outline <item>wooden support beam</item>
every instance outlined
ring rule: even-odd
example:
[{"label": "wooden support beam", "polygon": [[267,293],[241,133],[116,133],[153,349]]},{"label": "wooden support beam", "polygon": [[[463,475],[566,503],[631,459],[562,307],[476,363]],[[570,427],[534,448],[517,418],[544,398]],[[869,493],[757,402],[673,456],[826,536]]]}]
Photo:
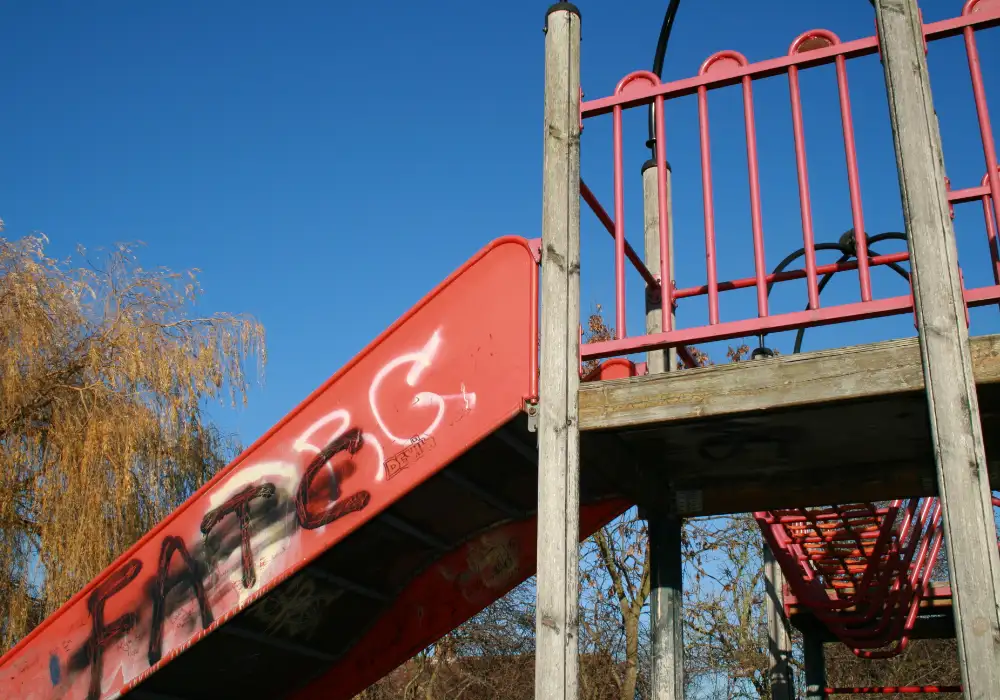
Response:
[{"label": "wooden support beam", "polygon": [[772,700],[794,700],[795,696],[790,662],[792,654],[791,629],[789,621],[785,614],[782,595],[784,583],[783,574],[768,544],[764,542],[765,588],[767,613],[770,668],[769,672]]},{"label": "wooden support beam", "polygon": [[651,513],[648,522],[650,549],[650,619],[652,635],[652,660],[651,687],[653,700],[679,700],[684,697],[683,646],[682,530],[683,522],[678,516],[658,508]]},{"label": "wooden support beam", "polygon": [[580,253],[580,12],[572,3],[556,3],[546,13],[541,288],[541,343],[538,436],[539,454],[535,698],[550,700],[576,700],[578,692],[578,642],[579,440],[578,407],[579,376],[578,367],[580,306],[579,283]]},{"label": "wooden support beam", "polygon": [[[651,688],[653,700],[678,700],[684,693],[683,652],[683,588],[681,539],[683,522],[676,514],[676,509],[659,504],[648,511],[648,529],[651,576],[650,607],[651,643],[652,647]],[[655,273],[661,269],[660,211],[657,164],[651,159],[642,167],[644,218],[644,249],[646,266]],[[663,331],[663,316],[659,291],[646,288],[646,330],[649,335]],[[650,375],[674,371],[677,363],[677,350],[672,348],[667,351],[657,350],[647,353],[647,369]],[[668,164],[666,175],[666,206],[668,255],[672,247],[672,223],[670,197],[670,172]],[[669,254],[669,278],[661,281],[661,285],[672,284],[673,256]]]},{"label": "wooden support beam", "polygon": [[[659,273],[661,250],[659,228],[658,171],[655,161],[651,160],[643,164],[642,173],[644,221],[644,257],[647,268],[655,274]],[[662,309],[658,292],[647,288],[646,299],[646,334],[654,334],[663,331]],[[674,347],[667,351],[659,350],[647,352],[647,367],[649,374],[658,374],[675,369],[677,365],[677,352]],[[668,163],[666,176],[667,199],[668,249],[673,249],[672,242],[673,235],[671,173]],[[669,279],[665,284],[672,284],[674,269],[672,253],[669,257]],[[661,288],[665,281],[661,280]]]},{"label": "wooden support beam", "polygon": [[803,629],[803,654],[804,658],[806,690],[805,695],[806,700],[827,700],[828,696],[826,692],[827,682],[827,677],[825,659],[825,648],[821,626],[815,619]]},{"label": "wooden support beam", "polygon": [[955,238],[949,214],[941,142],[930,86],[921,18],[916,0],[876,0],[877,27],[888,96],[911,265],[913,290],[931,428],[955,606],[958,647],[965,698],[977,700],[1000,697],[1000,571],[984,445],[966,323],[966,313]]},{"label": "wooden support beam", "polygon": [[[596,430],[630,428],[684,420],[716,418],[748,413],[818,406],[835,402],[869,400],[923,392],[925,385],[918,339],[908,339],[689,370],[664,375],[586,383],[580,387],[580,430]],[[976,382],[980,384],[1000,384],[1000,335],[971,338],[971,353]]]}]

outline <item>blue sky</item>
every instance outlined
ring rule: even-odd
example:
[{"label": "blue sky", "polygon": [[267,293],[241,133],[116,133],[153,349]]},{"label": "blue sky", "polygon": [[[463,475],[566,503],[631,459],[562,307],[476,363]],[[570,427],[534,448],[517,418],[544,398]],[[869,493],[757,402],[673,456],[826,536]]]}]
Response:
[{"label": "blue sky", "polygon": [[[494,237],[509,233],[539,236],[544,2],[399,4],[242,2],[80,3],[39,0],[0,9],[3,125],[0,135],[0,212],[10,238],[42,230],[56,253],[142,239],[144,264],[202,269],[203,309],[252,313],[266,325],[270,358],[264,388],[253,391],[250,408],[235,414],[215,409],[221,423],[251,442],[464,260]],[[846,41],[873,33],[873,13],[866,0],[819,3],[686,0],[681,7],[665,68],[666,79],[688,77],[714,51],[736,48],[753,61],[784,54],[794,37],[808,28],[827,27]],[[628,3],[583,2],[583,84],[589,98],[609,94],[622,75],[650,66],[665,1],[636,0]],[[801,243],[786,78],[773,78],[755,87],[769,268]],[[752,274],[739,91],[729,90],[710,96],[721,280]],[[878,59],[852,61],[849,71],[869,234],[901,228],[894,160]],[[818,240],[832,240],[851,225],[832,68],[803,74],[807,142]],[[930,59],[949,173],[957,188],[977,184],[985,170],[960,38],[933,45]],[[681,287],[703,282],[703,235],[695,100],[687,97],[668,107],[668,154],[675,171],[675,222]],[[583,310],[612,303],[610,238],[584,210]],[[589,121],[583,139],[583,177],[611,209],[610,117]],[[956,220],[967,283],[990,282],[981,214],[976,205],[967,205]],[[902,318],[810,332],[805,349],[913,334],[912,320]],[[639,248],[638,172],[644,157],[644,113],[627,117],[627,234]],[[1000,79],[1000,29],[980,35],[988,89]],[[754,308],[752,295],[723,295],[723,319],[745,318]],[[927,21],[958,14],[960,0],[924,0]],[[641,329],[641,290],[636,275],[629,276],[630,329]],[[828,290],[831,302],[857,296],[856,276],[846,275]],[[803,285],[775,295],[775,308],[791,310],[805,304]],[[875,277],[876,295],[899,295],[906,287],[882,270]],[[704,303],[691,300],[679,312],[684,325],[704,324]],[[997,330],[994,309],[974,313],[974,331]],[[994,118],[1000,120],[1000,87],[991,96]],[[783,335],[772,343],[789,352],[792,341]]]}]

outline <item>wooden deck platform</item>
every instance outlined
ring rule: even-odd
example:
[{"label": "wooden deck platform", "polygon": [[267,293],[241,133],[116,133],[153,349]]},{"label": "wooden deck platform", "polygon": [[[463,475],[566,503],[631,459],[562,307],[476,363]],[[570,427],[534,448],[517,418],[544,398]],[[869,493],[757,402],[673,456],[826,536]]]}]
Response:
[{"label": "wooden deck platform", "polygon": [[[639,504],[673,498],[679,513],[686,516],[933,495],[937,492],[919,347],[916,338],[641,377],[586,383],[580,389],[580,421],[584,453],[600,453],[604,469],[613,471]],[[1000,335],[973,337],[971,346],[992,483],[1000,484]]]}]

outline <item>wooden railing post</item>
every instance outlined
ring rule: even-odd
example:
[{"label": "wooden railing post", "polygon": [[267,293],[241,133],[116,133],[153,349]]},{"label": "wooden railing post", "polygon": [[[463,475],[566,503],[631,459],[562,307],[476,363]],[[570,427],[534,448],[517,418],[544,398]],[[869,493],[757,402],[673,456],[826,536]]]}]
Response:
[{"label": "wooden railing post", "polygon": [[539,452],[535,698],[550,700],[576,700],[578,685],[579,471],[579,345],[580,297],[579,286],[580,248],[580,13],[573,4],[562,2],[551,6],[546,15],[541,287],[541,343],[538,434]]},{"label": "wooden railing post", "polygon": [[790,624],[784,610],[783,599],[784,576],[767,541],[763,546],[764,558],[770,668],[769,672],[772,700],[795,700],[790,662],[792,651]]},{"label": "wooden railing post", "polygon": [[[660,269],[660,255],[658,183],[658,170],[655,160],[649,160],[642,167],[644,218],[644,256],[646,267],[656,275]],[[677,350],[672,348],[666,351],[657,350],[647,353],[647,367],[649,375],[677,369]],[[657,334],[663,330],[662,309],[658,295],[651,294],[652,290],[647,289],[646,308],[646,334]],[[674,269],[672,249],[673,245],[672,193],[671,170],[668,162],[666,169],[667,215],[669,258],[669,271],[672,278]],[[672,280],[661,281],[661,289],[663,284],[672,284]]]},{"label": "wooden railing post", "polygon": [[912,273],[912,282],[940,498],[942,505],[955,612],[958,647],[965,697],[980,700],[1000,698],[1000,568],[976,389],[972,372],[962,285],[958,265],[956,241],[949,214],[940,134],[932,99],[921,20],[916,0],[876,0],[877,26],[887,88]]},{"label": "wooden railing post", "polygon": [[[682,521],[665,503],[656,503],[644,511],[648,524],[651,575],[650,604],[651,642],[652,646],[651,682],[652,700],[680,700],[684,693],[682,616],[683,595],[682,584]],[[660,212],[658,194],[658,169],[654,160],[649,160],[642,168],[644,214],[645,264],[653,272],[659,271],[661,250],[659,230]],[[647,371],[652,374],[676,370],[677,358],[676,349],[656,350],[647,353]],[[659,296],[647,288],[646,309],[646,334],[660,333],[663,329],[662,312]],[[668,245],[672,249],[672,223],[670,198],[671,172],[668,164],[666,173]],[[671,280],[661,280],[661,285],[670,284]],[[670,275],[674,271],[671,256]]]},{"label": "wooden railing post", "polygon": [[814,619],[803,624],[802,628],[803,638],[803,648],[805,679],[806,684],[805,695],[806,700],[826,700],[830,696],[826,693],[827,681],[827,675],[825,659],[825,648],[820,623]]}]

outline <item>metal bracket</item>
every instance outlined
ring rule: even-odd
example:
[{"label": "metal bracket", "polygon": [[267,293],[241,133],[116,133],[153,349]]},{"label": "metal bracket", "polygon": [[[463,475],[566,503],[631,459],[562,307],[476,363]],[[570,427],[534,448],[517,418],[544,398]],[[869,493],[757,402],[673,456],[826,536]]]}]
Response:
[{"label": "metal bracket", "polygon": [[[659,308],[662,304],[662,296],[663,284],[658,274],[654,276],[659,286],[657,287],[651,287],[647,286],[645,289],[645,301],[647,306],[647,310],[651,308]],[[671,310],[676,313],[678,306],[678,302],[675,295],[671,297]],[[670,280],[670,288],[672,292],[676,292],[677,285],[675,280]]]},{"label": "metal bracket", "polygon": [[647,309],[652,308],[658,308],[662,302],[662,286],[654,287],[647,286],[645,293]]},{"label": "metal bracket", "polygon": [[[954,203],[949,196],[948,200],[948,204],[951,221],[955,219],[955,212]],[[950,178],[946,176],[944,178],[946,193],[950,194],[952,190]]]},{"label": "metal bracket", "polygon": [[959,266],[960,285],[962,293],[962,299],[967,327],[967,329],[970,327],[971,323],[968,304],[965,295],[964,273],[963,272],[961,266]]},{"label": "metal bracket", "polygon": [[538,410],[537,401],[526,401],[524,409],[527,415],[527,427],[530,433],[537,433],[537,422]]},{"label": "metal bracket", "polygon": [[703,491],[700,489],[692,490],[678,490],[675,492],[677,512],[681,515],[694,515],[703,512],[704,508],[703,497]]}]

